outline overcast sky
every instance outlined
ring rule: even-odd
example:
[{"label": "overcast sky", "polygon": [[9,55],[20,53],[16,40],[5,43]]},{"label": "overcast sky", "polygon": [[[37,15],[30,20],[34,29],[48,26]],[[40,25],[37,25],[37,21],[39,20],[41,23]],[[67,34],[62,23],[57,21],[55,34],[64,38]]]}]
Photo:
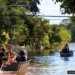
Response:
[{"label": "overcast sky", "polygon": [[[40,14],[44,15],[57,16],[61,16],[62,15],[60,11],[60,3],[55,4],[52,0],[39,0],[41,1],[41,5],[39,5],[40,13]],[[47,19],[49,19],[51,24],[56,24],[54,23],[59,24],[62,20],[64,18],[60,18],[54,17],[56,18],[47,17]],[[64,16],[64,15],[63,14],[63,16]],[[54,20],[53,21],[53,19],[54,19]],[[57,19],[57,20],[56,21],[56,19]],[[60,19],[61,19],[61,20],[60,21]]]}]

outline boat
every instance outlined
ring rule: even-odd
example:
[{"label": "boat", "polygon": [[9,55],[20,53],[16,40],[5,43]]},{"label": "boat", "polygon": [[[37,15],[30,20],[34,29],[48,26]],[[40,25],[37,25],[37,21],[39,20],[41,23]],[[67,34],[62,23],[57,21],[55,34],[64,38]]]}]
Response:
[{"label": "boat", "polygon": [[60,55],[62,57],[69,57],[73,56],[73,51],[66,52],[62,52],[61,50]]},{"label": "boat", "polygon": [[14,63],[10,65],[6,66],[2,66],[0,72],[0,73],[4,73],[2,74],[9,72],[13,73],[17,75],[25,75],[26,71],[27,72],[29,64],[30,64],[30,60],[28,60],[24,62],[20,62]]},{"label": "boat", "polygon": [[30,61],[31,60],[28,60],[24,62],[18,62],[10,64],[12,65],[2,66],[1,69],[3,71],[15,71],[19,70],[22,65],[27,66],[25,68],[29,65]]}]

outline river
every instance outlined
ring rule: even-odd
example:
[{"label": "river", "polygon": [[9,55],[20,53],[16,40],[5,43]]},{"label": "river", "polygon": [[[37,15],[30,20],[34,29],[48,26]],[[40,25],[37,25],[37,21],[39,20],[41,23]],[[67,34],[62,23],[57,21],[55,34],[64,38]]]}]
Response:
[{"label": "river", "polygon": [[67,72],[67,71],[71,70],[75,70],[75,51],[74,51],[75,49],[75,43],[71,43],[73,44],[69,44],[70,51],[71,49],[72,51],[73,49],[74,53],[73,57],[65,57],[67,58],[63,57],[60,57],[60,53],[58,52],[54,54],[49,56],[35,57],[34,58],[34,66],[33,66],[29,68],[29,72],[28,75],[68,75]]},{"label": "river", "polygon": [[[63,57],[60,57],[60,53],[58,52],[54,53],[53,55],[47,56],[42,56],[40,57],[41,56],[37,57],[36,56],[32,59],[33,63],[29,65],[31,66],[28,67],[28,73],[27,71],[26,75],[68,75],[67,71],[71,70],[75,71],[75,53],[74,49],[75,51],[75,43],[71,43],[70,45],[69,43],[70,50],[73,50],[74,52],[74,54],[73,57],[65,57],[67,58]],[[2,74],[5,75],[7,74]],[[0,75],[1,75],[1,74],[0,73]],[[9,73],[9,75],[10,75],[10,74]],[[70,73],[70,75],[71,75],[71,74]]]}]

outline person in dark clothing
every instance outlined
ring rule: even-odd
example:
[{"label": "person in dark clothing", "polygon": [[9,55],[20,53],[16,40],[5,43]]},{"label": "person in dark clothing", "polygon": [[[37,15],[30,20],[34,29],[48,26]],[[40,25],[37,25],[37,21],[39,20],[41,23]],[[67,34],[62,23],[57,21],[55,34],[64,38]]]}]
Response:
[{"label": "person in dark clothing", "polygon": [[67,43],[62,50],[62,52],[66,53],[69,52],[69,47]]},{"label": "person in dark clothing", "polygon": [[2,64],[2,57],[3,55],[1,51],[0,54],[0,68]]},{"label": "person in dark clothing", "polygon": [[25,54],[25,53],[22,49],[19,53],[20,59],[22,62],[25,61],[26,61]]},{"label": "person in dark clothing", "polygon": [[16,61],[19,62],[23,62],[27,60],[27,52],[22,45],[20,52],[19,50],[19,52],[17,58],[16,56]]},{"label": "person in dark clothing", "polygon": [[7,58],[6,49],[3,48],[0,53],[0,68],[1,66],[3,61],[7,60]]}]

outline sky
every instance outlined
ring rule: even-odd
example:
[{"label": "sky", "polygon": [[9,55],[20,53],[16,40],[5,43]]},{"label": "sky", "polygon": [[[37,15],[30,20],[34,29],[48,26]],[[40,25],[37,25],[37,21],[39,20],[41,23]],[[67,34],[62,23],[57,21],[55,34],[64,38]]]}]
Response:
[{"label": "sky", "polygon": [[[56,3],[56,4],[51,0],[39,0],[41,1],[41,5],[38,6],[40,10],[40,14],[43,15],[56,16],[65,16],[61,14],[60,7],[60,3]],[[53,18],[49,17],[43,17],[49,19],[51,24],[58,24],[63,20],[61,19],[65,19],[61,17],[62,18],[52,17]],[[68,14],[64,15],[67,16],[67,15]]]}]

